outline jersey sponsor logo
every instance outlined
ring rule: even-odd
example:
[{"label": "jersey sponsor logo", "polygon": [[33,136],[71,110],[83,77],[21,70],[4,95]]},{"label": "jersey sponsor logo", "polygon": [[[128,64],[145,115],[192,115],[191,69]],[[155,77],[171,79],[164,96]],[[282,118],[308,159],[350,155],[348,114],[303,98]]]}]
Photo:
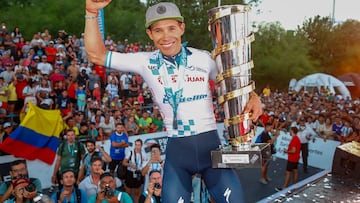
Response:
[{"label": "jersey sponsor logo", "polygon": [[153,65],[151,64],[147,66],[149,70],[153,70],[158,69],[158,66],[157,65]]},{"label": "jersey sponsor logo", "polygon": [[186,75],[185,80],[187,82],[205,82],[205,77],[201,76],[192,76]]},{"label": "jersey sponsor logo", "polygon": [[[185,97],[181,96],[180,99],[180,103],[190,102],[199,100],[207,98],[209,96],[206,94],[200,94],[198,95],[194,95],[189,97]],[[166,95],[164,95],[163,102],[164,104],[168,104],[169,102],[169,97]]]}]

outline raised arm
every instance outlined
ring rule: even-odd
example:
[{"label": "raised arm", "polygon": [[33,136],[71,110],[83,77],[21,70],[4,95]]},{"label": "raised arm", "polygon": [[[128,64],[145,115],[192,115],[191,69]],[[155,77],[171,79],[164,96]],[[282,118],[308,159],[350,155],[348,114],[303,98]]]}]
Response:
[{"label": "raised arm", "polygon": [[108,5],[111,1],[112,0],[86,0],[85,22],[85,26],[84,39],[85,47],[89,60],[93,63],[100,65],[104,65],[104,63],[106,55],[106,49],[102,39],[98,24],[98,16],[99,10],[103,8]]}]

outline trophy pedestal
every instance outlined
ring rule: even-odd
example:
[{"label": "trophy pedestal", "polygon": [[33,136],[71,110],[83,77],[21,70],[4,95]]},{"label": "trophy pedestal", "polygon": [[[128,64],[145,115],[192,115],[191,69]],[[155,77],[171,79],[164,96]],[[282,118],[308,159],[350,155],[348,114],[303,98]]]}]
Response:
[{"label": "trophy pedestal", "polygon": [[258,143],[254,144],[249,144],[245,146],[241,147],[236,147],[235,149],[232,145],[227,146],[223,146],[215,150],[211,151],[212,167],[215,168],[261,168],[263,164],[270,160],[272,155],[271,152],[270,144],[266,143]]}]

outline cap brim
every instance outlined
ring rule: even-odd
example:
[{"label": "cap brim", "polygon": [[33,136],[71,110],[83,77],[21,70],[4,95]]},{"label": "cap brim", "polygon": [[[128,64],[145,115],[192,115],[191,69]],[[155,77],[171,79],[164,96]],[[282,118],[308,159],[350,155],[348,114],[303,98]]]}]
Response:
[{"label": "cap brim", "polygon": [[148,28],[154,23],[158,21],[168,19],[172,19],[182,22],[184,21],[184,18],[181,16],[163,16],[165,17],[155,18],[145,23],[145,27]]}]

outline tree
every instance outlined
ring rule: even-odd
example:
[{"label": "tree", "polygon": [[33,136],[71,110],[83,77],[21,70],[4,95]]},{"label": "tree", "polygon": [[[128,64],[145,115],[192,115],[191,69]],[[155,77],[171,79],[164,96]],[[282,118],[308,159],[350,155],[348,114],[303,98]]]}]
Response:
[{"label": "tree", "polygon": [[332,32],[333,26],[331,19],[328,17],[324,17],[316,16],[313,18],[311,18],[305,21],[301,27],[298,26],[298,33],[307,39],[310,47],[310,56],[314,59],[319,60],[320,64],[319,70],[320,72],[329,73],[333,72],[334,56],[334,45],[333,43],[335,39]]},{"label": "tree", "polygon": [[257,83],[257,89],[259,89],[267,84],[271,84],[271,86],[281,90],[286,90],[288,86],[288,82],[293,78],[300,78],[308,74],[317,71],[313,68],[316,63],[309,58],[308,54],[309,50],[307,46],[307,42],[303,37],[292,31],[287,31],[282,28],[279,23],[269,23],[265,24],[260,24],[256,33],[255,38],[256,39],[252,46],[252,51],[255,67],[253,70],[253,78]]}]

